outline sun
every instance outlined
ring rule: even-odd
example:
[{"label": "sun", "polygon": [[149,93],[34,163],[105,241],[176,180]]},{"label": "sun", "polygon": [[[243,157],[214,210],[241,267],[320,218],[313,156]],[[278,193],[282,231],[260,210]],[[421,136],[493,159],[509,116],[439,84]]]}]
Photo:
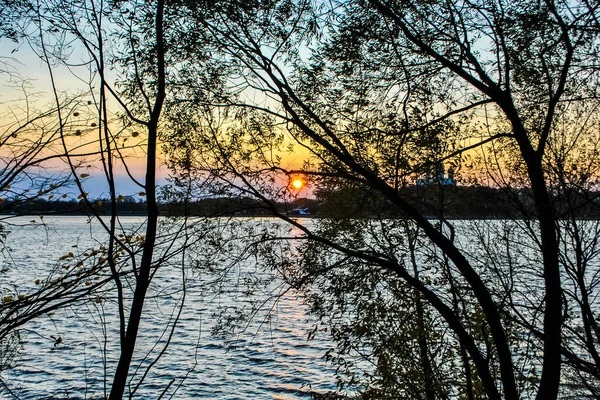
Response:
[{"label": "sun", "polygon": [[296,189],[300,189],[304,186],[304,182],[300,179],[294,179],[291,183],[294,188]]}]

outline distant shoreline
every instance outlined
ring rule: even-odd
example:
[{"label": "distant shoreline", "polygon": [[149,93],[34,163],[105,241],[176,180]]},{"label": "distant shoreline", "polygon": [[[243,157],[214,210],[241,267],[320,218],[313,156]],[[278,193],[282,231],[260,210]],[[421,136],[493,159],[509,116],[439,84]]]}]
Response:
[{"label": "distant shoreline", "polygon": [[[178,217],[203,218],[250,218],[277,219],[281,220],[282,216],[261,214],[252,215],[248,214],[240,215],[233,214],[213,215],[199,215],[195,214],[183,215],[175,215],[159,214],[159,217],[167,218]],[[283,215],[291,219],[332,219],[341,220],[345,219],[400,220],[412,220],[407,217],[395,216],[391,217],[369,216],[343,217],[345,218],[323,215]],[[92,214],[78,213],[57,213],[35,214],[13,214],[0,212],[0,223],[8,217],[23,218],[30,218],[35,219],[41,216],[46,217],[96,217]],[[518,217],[508,217],[488,216],[466,217],[454,216],[452,217],[445,217],[444,220],[449,221],[500,221],[504,220],[509,221],[524,221],[526,218]],[[121,213],[116,217],[146,217],[146,214],[136,213]],[[576,221],[600,221],[600,217],[576,217]],[[435,216],[425,216],[424,218],[428,220],[440,220],[440,218]],[[97,214],[102,217],[109,217],[111,214]],[[558,219],[565,220],[569,218]]]},{"label": "distant shoreline", "polygon": [[[191,202],[158,203],[159,214],[163,216],[232,217],[273,217],[273,205],[280,214],[295,218],[331,218],[335,219],[356,218],[384,219],[407,218],[399,209],[376,192],[354,188],[344,190],[319,192],[316,198],[296,198],[286,202],[267,203],[261,200],[247,197],[208,197]],[[525,189],[499,189],[482,186],[430,186],[412,186],[401,189],[398,194],[421,215],[430,220],[438,220],[442,217],[448,220],[496,220],[511,219],[516,220],[535,219],[536,212],[532,193]],[[6,217],[12,215],[111,215],[111,205],[116,203],[116,213],[121,216],[146,216],[146,203],[136,196],[128,196],[115,202],[105,199],[89,200],[89,207],[84,200],[51,200],[39,198],[0,201],[0,215]],[[559,219],[574,218],[580,220],[600,220],[600,192],[573,193],[567,203],[562,196],[552,200]]]}]

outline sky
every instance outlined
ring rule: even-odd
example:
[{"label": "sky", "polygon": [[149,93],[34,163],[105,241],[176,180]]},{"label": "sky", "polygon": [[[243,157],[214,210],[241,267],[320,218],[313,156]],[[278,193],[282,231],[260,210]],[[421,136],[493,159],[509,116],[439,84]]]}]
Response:
[{"label": "sky", "polygon": [[[17,45],[5,39],[0,39],[0,137],[10,135],[10,126],[24,120],[26,114],[33,114],[32,109],[46,110],[55,104],[48,68],[26,42]],[[73,66],[69,68],[56,64],[52,70],[59,93],[65,96],[80,95],[82,103],[94,104],[89,82],[91,75],[86,65]],[[97,161],[85,161],[89,168],[78,171],[78,175],[84,174],[83,185],[90,199],[106,198],[109,189],[101,167]],[[119,166],[115,168],[117,193],[127,196],[136,194],[144,190],[127,176],[124,168]],[[145,174],[145,162],[143,149],[134,149],[126,160],[136,180],[143,182]],[[299,170],[308,155],[307,149],[297,148],[293,153],[281,153],[283,167]],[[76,121],[86,114],[81,110],[81,116],[74,119],[72,110],[69,124],[82,123],[81,127],[77,125],[70,125],[70,132],[79,129],[84,133],[78,138],[82,141],[89,140],[97,129],[91,128],[90,121]],[[164,155],[159,155],[157,174],[157,185],[166,185],[169,175],[169,171],[164,162]],[[47,173],[57,175],[67,167],[64,162],[54,161],[48,165]],[[77,65],[85,61],[84,51],[72,49],[71,60]],[[79,194],[77,188],[73,187],[66,190],[57,192],[56,198],[65,193],[71,198],[76,198]],[[9,149],[0,147],[0,157],[10,157]],[[75,142],[71,141],[71,145],[76,146]],[[280,183],[285,186],[288,181]],[[304,191],[310,190],[305,186]]]},{"label": "sky", "polygon": [[[27,44],[16,45],[4,39],[0,39],[0,135],[5,136],[14,124],[25,120],[25,114],[35,115],[33,109],[44,110],[54,105],[54,101],[47,67],[31,49]],[[86,74],[86,70],[71,70],[57,65],[53,71],[57,86],[62,93],[70,95],[83,94],[82,99],[85,103],[86,91],[89,95],[89,87],[84,80],[73,73]],[[83,181],[84,189],[92,199],[97,198],[105,198],[108,193],[108,185],[99,163],[93,161],[90,168],[85,168],[84,174],[88,175]],[[123,166],[119,165],[115,170],[118,194],[132,195],[144,190],[128,177]],[[131,156],[127,160],[129,168],[137,181],[144,182],[145,166],[144,153],[141,148],[131,152]],[[160,159],[157,171],[157,182],[160,186],[166,183],[169,171]],[[65,169],[65,163],[56,160],[50,163],[46,172],[50,175],[56,175]],[[76,187],[57,192],[57,197],[65,193],[71,198],[76,198],[79,194]],[[10,157],[9,149],[0,149],[0,157]],[[86,129],[82,137],[85,142],[85,134],[95,129]],[[18,185],[12,189],[19,189]],[[73,146],[78,145],[72,141]]]}]

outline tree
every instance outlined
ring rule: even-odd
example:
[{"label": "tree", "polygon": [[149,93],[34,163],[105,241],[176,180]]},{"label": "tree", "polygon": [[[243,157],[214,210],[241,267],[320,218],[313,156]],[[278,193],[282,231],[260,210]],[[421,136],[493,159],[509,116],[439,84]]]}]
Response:
[{"label": "tree", "polygon": [[[513,398],[535,394],[540,399],[558,398],[562,378],[574,372],[576,385],[590,396],[597,395],[598,367],[595,356],[597,316],[586,299],[595,296],[596,279],[589,269],[596,252],[594,223],[578,221],[578,209],[594,206],[595,160],[597,146],[596,79],[597,8],[589,3],[427,2],[406,3],[373,0],[314,4],[306,1],[239,4],[187,2],[180,15],[192,24],[179,26],[185,45],[177,47],[186,60],[191,60],[198,44],[214,46],[213,67],[200,73],[220,76],[229,92],[222,92],[186,79],[197,64],[181,70],[182,101],[188,120],[194,121],[185,147],[172,146],[188,164],[195,164],[189,149],[200,149],[204,158],[194,165],[199,172],[220,178],[232,190],[252,194],[267,203],[288,193],[277,189],[289,174],[304,173],[316,185],[334,192],[350,187],[381,196],[397,214],[413,222],[435,258],[419,258],[417,270],[409,267],[405,235],[381,217],[366,221],[324,220],[307,227],[279,213],[280,217],[302,231],[305,257],[283,272],[290,284],[299,289],[332,291],[342,297],[321,308],[322,298],[307,298],[321,315],[332,320],[336,305],[351,304],[343,296],[365,292],[345,284],[350,277],[378,276],[376,283],[390,276],[419,293],[437,322],[442,321],[457,349],[462,364],[460,381],[444,381],[448,389],[436,391],[439,398],[462,392],[466,397]],[[462,238],[481,233],[480,248],[473,250],[457,236],[464,227],[445,218],[444,186],[439,186],[439,207],[432,221],[403,190],[429,171],[433,176],[440,162],[453,166],[456,176],[501,188],[522,217],[513,224],[491,224],[485,232],[473,226]],[[310,163],[290,171],[275,153],[290,142],[310,153]],[[355,203],[349,202],[342,213],[355,216]],[[532,273],[539,281],[539,287],[526,286]],[[206,111],[209,102],[227,111]],[[204,122],[193,116],[202,113],[209,116]],[[419,374],[429,375],[424,364]]]},{"label": "tree", "polygon": [[[0,306],[2,317],[1,338],[11,337],[32,320],[69,307],[96,310],[102,322],[105,307],[118,315],[118,327],[99,326],[108,343],[112,329],[118,331],[118,352],[114,369],[109,363],[112,358],[104,348],[105,380],[112,379],[112,384],[104,383],[104,396],[113,399],[123,398],[126,387],[134,394],[167,349],[179,320],[185,299],[185,287],[179,289],[171,318],[165,321],[164,329],[151,353],[133,360],[148,290],[157,290],[159,283],[152,286],[158,271],[169,268],[180,272],[185,286],[185,274],[174,260],[186,256],[190,232],[200,226],[207,230],[209,224],[202,220],[192,224],[184,218],[167,222],[167,228],[158,223],[158,193],[156,176],[161,116],[164,99],[166,75],[164,38],[165,3],[161,0],[156,2],[133,2],[110,4],[92,2],[70,3],[49,1],[11,3],[2,18],[13,23],[15,39],[27,42],[46,67],[54,105],[38,118],[25,121],[31,126],[42,117],[49,121],[50,131],[36,141],[37,131],[23,132],[22,127],[3,136],[3,145],[20,135],[35,146],[21,146],[24,155],[14,152],[7,157],[2,189],[7,189],[10,182],[27,177],[25,167],[37,166],[50,159],[60,159],[68,173],[53,172],[61,179],[76,187],[78,196],[92,219],[102,227],[97,246],[73,250],[67,254],[56,255],[60,263],[50,275],[39,277],[30,293],[11,293],[10,282],[3,281],[4,301]],[[123,224],[116,205],[122,198],[117,180],[119,163],[130,180],[139,186],[139,197],[146,199],[146,221],[139,226],[129,227]],[[93,172],[94,167],[98,168],[109,189],[110,214],[107,218],[98,213],[98,203],[86,193],[86,180]],[[132,149],[145,152],[145,177],[141,181],[132,175],[128,161]],[[79,88],[61,88],[61,75],[68,72],[83,85]],[[42,182],[38,195],[50,194]],[[82,90],[69,101],[70,90]],[[132,360],[139,375],[130,373]],[[152,49],[146,53],[139,52],[144,45]],[[32,179],[31,186],[39,184]]]},{"label": "tree", "polygon": [[[111,389],[111,398],[121,398],[128,379],[147,291],[167,255],[184,253],[189,239],[186,223],[163,241],[175,244],[183,231],[184,244],[156,259],[157,221],[155,171],[156,149],[160,135],[178,183],[170,195],[185,198],[220,196],[250,197],[294,228],[294,236],[263,230],[211,239],[216,251],[237,240],[243,247],[234,260],[251,253],[299,292],[320,319],[314,330],[327,330],[339,345],[328,354],[338,367],[340,387],[357,387],[364,398],[557,398],[561,393],[598,397],[598,315],[593,306],[597,293],[598,230],[595,221],[581,221],[596,204],[598,127],[595,59],[598,29],[596,6],[584,1],[559,5],[553,2],[401,2],[372,0],[340,2],[283,1],[247,2],[184,1],[164,4],[130,2],[67,8],[52,1],[24,9],[36,29],[37,47],[52,76],[55,59],[65,63],[65,31],[85,48],[99,87],[92,109],[112,205],[117,201],[113,162],[121,157],[116,145],[121,136],[138,137],[134,128],[144,128],[148,136],[144,195],[149,200],[146,237],[119,236],[116,206],[107,224],[108,245],[92,256],[87,275],[66,274],[75,281],[52,280],[29,301],[6,301],[2,312],[22,316],[5,325],[11,329],[50,310],[92,296],[117,294],[121,353]],[[502,193],[515,220],[475,223],[451,220],[448,204],[450,190],[440,173],[450,166],[459,185],[486,183]],[[295,199],[289,180],[299,174],[317,188],[330,213],[305,225],[281,212],[276,203]],[[119,103],[121,128],[113,130],[108,113],[108,97]],[[83,200],[87,202],[81,178],[65,148],[64,154]],[[304,165],[289,165],[284,150],[307,152]],[[119,91],[108,80],[109,65],[123,71]],[[107,58],[106,31],[114,26],[116,43]],[[110,267],[97,284],[85,285],[106,263]],[[71,131],[58,111],[62,145]],[[131,311],[125,316],[126,288],[132,278]],[[54,87],[56,109],[63,103]],[[45,33],[57,34],[57,40],[49,40]],[[177,319],[167,328],[174,331]]]}]

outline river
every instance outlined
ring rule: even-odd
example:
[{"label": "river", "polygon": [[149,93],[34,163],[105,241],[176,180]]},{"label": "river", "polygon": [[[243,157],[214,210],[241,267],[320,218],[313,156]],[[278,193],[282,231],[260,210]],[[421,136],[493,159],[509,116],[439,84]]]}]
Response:
[{"label": "river", "polygon": [[[333,371],[322,358],[332,343],[318,338],[307,340],[311,324],[304,306],[291,291],[282,294],[277,302],[265,304],[267,311],[262,311],[252,318],[246,328],[228,336],[213,334],[218,312],[248,301],[242,294],[243,286],[224,282],[214,293],[207,292],[205,282],[196,274],[175,268],[165,268],[154,278],[161,283],[152,289],[147,300],[130,381],[126,394],[142,399],[170,398],[181,399],[308,399],[311,391],[321,392],[335,389]],[[114,299],[107,295],[102,302],[91,301],[38,318],[24,326],[21,331],[22,351],[13,369],[3,372],[1,376],[6,386],[0,392],[4,398],[12,398],[9,390],[20,399],[86,399],[103,398],[108,387],[118,352],[118,319]],[[35,286],[35,281],[61,266],[60,255],[100,246],[105,236],[97,222],[82,216],[57,216],[43,218],[20,217],[9,220],[7,246],[3,261],[5,268],[2,278],[4,292],[29,293]],[[145,370],[162,351],[169,335],[171,323],[181,304],[183,275],[186,280],[185,303],[170,344],[136,389]],[[143,225],[143,220],[137,217],[124,217],[121,221],[125,229]],[[244,275],[244,268],[253,269],[252,265],[246,261],[233,274]],[[7,282],[15,282],[15,288],[7,286]]]},{"label": "river", "polygon": [[[261,267],[261,260],[275,253],[242,252],[244,238],[261,238],[261,232],[279,229],[277,219],[250,218],[233,220],[207,220],[210,228],[197,219],[185,224],[162,219],[161,239],[155,248],[155,260],[163,257],[147,296],[141,328],[125,396],[144,399],[307,399],[313,392],[322,393],[336,389],[335,369],[325,361],[325,355],[335,345],[321,335],[308,339],[315,322],[297,294],[283,286],[277,274]],[[119,321],[115,290],[109,287],[107,291],[78,304],[35,319],[21,328],[22,350],[13,367],[1,373],[0,397],[26,399],[103,399],[109,390],[119,351]],[[92,249],[101,249],[107,237],[97,220],[76,216],[18,217],[3,222],[8,230],[0,279],[1,297],[24,295],[26,299],[50,273],[72,274],[78,260],[91,260]],[[503,301],[508,287],[513,307],[532,323],[542,326],[539,310],[544,297],[543,272],[534,238],[530,237],[527,221],[453,221],[457,243],[497,298]],[[530,385],[522,389],[524,399],[533,398],[542,358],[540,343],[527,331],[516,327],[510,347],[516,369],[531,376]],[[596,221],[576,221],[589,258],[582,271],[591,297],[591,312],[599,314],[600,258],[597,248],[600,226]],[[444,259],[436,249],[425,244],[416,250],[421,271],[435,292],[442,296],[448,285],[441,274]],[[406,230],[394,228],[389,220],[354,220],[373,246],[384,228],[388,241],[381,246],[396,246],[400,255]],[[572,243],[562,240],[563,292],[574,299],[580,295],[573,277],[577,273]],[[580,378],[565,366],[562,381],[563,398],[581,398],[579,393],[584,393]],[[144,220],[137,217],[125,217],[120,219],[122,231],[134,244],[143,233]],[[441,348],[453,349],[454,338],[437,317],[438,340]],[[585,360],[589,358],[579,335],[565,336],[574,352]],[[580,331],[581,319],[576,310],[565,323],[571,333]],[[130,300],[134,277],[123,277],[125,299]],[[282,252],[281,260],[295,251],[293,238],[291,247],[271,248]],[[437,360],[441,372],[450,363],[440,351]],[[334,317],[334,322],[344,324],[346,315]],[[294,237],[295,232],[282,231],[283,236]],[[6,360],[0,346],[0,365]],[[277,258],[266,263],[277,267]],[[303,224],[314,225],[314,220],[306,219]],[[214,229],[217,233],[213,238],[206,235]],[[227,229],[236,225],[235,234]],[[93,285],[94,277],[84,284]],[[366,285],[367,295],[373,286]]]}]

